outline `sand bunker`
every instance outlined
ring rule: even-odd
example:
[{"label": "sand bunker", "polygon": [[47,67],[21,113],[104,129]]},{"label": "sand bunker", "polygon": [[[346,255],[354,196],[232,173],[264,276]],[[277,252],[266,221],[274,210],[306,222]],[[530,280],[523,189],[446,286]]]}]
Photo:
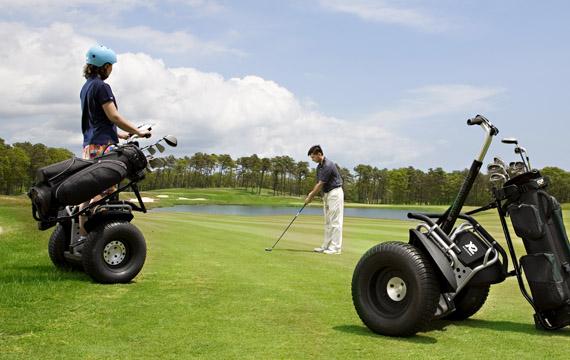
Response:
[{"label": "sand bunker", "polygon": [[178,200],[183,200],[200,201],[207,201],[207,199],[205,198],[191,198],[179,197]]},{"label": "sand bunker", "polygon": [[167,198],[170,196],[168,195],[158,195],[155,197],[160,198]]},{"label": "sand bunker", "polygon": [[[146,197],[142,197],[143,202],[147,202],[151,203],[155,201],[155,199]],[[135,198],[133,199],[128,200],[132,202],[136,202],[139,200]]]}]

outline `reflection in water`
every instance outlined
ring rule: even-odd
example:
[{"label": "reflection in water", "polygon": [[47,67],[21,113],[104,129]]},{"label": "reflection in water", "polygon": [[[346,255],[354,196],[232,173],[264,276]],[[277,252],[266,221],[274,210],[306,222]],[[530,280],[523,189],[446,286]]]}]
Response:
[{"label": "reflection in water", "polygon": [[[171,207],[157,208],[150,210],[153,212],[187,212],[226,215],[244,215],[249,216],[278,215],[294,215],[300,209],[295,207],[250,206],[238,205],[179,205]],[[358,217],[384,219],[388,219],[407,220],[407,214],[410,210],[383,209],[374,208],[344,208],[344,217]],[[303,214],[314,215],[323,215],[322,208],[311,207],[303,209]]]}]

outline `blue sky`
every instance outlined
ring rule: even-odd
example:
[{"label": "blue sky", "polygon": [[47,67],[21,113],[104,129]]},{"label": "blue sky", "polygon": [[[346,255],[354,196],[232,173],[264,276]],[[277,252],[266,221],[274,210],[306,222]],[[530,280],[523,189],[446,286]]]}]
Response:
[{"label": "blue sky", "polygon": [[[102,43],[119,52],[119,61],[109,81],[119,99],[119,110],[133,122],[158,121],[157,132],[172,132],[180,136],[180,154],[201,151],[242,155],[254,153],[268,156],[288,154],[299,160],[306,160],[306,149],[315,142],[323,145],[329,156],[347,168],[361,162],[389,168],[411,165],[423,169],[440,166],[448,170],[468,167],[481,142],[481,130],[465,127],[465,119],[481,112],[501,129],[499,136],[517,136],[529,152],[536,167],[551,165],[570,169],[568,154],[570,54],[568,43],[570,3],[563,1],[360,1],[321,0],[307,1],[91,1],[17,1],[3,0],[0,18],[0,45],[10,53],[0,63],[0,75],[11,87],[0,91],[0,136],[11,142],[29,140],[76,149],[80,146],[78,94],[81,83],[80,70],[86,48],[93,43]],[[496,141],[490,152],[512,161],[512,149]]]}]

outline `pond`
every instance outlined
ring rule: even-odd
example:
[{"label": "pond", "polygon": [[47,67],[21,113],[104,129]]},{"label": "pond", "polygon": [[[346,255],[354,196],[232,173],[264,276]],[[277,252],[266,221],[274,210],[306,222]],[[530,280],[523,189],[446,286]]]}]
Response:
[{"label": "pond", "polygon": [[[289,215],[294,216],[300,208],[294,207],[254,206],[236,205],[178,205],[171,207],[155,208],[150,211],[155,212],[186,212],[225,215],[239,215],[252,216],[275,215]],[[381,219],[385,219],[408,220],[407,215],[411,210],[388,209],[376,208],[344,208],[344,217],[357,217]],[[303,210],[303,214],[314,215],[322,215],[324,210],[320,207],[308,207]]]}]

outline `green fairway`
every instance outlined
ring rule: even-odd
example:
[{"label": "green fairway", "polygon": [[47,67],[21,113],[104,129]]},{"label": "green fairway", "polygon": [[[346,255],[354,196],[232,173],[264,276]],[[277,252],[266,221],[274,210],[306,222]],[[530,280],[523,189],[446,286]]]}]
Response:
[{"label": "green fairway", "polygon": [[[52,266],[47,254],[47,241],[51,231],[40,232],[32,219],[28,202],[24,197],[0,197],[0,358],[138,359],[142,358],[277,359],[385,359],[404,358],[427,359],[487,358],[508,359],[541,359],[566,358],[570,341],[570,330],[543,332],[534,330],[532,310],[520,294],[514,278],[492,287],[487,304],[470,320],[461,322],[435,321],[428,331],[403,339],[383,337],[371,333],[361,322],[353,308],[350,291],[352,272],[361,255],[370,247],[380,242],[392,240],[407,241],[407,230],[414,222],[345,218],[344,252],[340,256],[311,253],[311,249],[320,244],[323,233],[321,216],[301,216],[272,253],[263,249],[272,245],[290,220],[291,216],[244,217],[178,213],[158,213],[136,214],[134,222],[144,233],[149,248],[145,267],[133,283],[125,285],[97,285],[81,272],[59,272]],[[499,222],[491,211],[477,218],[501,241]]]},{"label": "green fairway", "polygon": [[[273,191],[263,188],[261,194],[252,193],[251,190],[228,188],[210,188],[208,189],[165,189],[142,192],[142,196],[152,201],[146,203],[147,208],[162,207],[166,207],[178,205],[197,205],[212,204],[235,205],[270,206],[292,206],[299,207],[303,205],[305,196],[274,196]],[[371,207],[378,208],[401,209],[416,209],[420,208],[424,211],[442,211],[447,207],[438,205],[430,206],[404,205],[365,204],[357,203],[345,203],[345,207],[350,207],[367,208]],[[316,199],[308,206],[322,207],[321,199]],[[126,199],[135,199],[134,193],[123,193],[121,196]]]}]

